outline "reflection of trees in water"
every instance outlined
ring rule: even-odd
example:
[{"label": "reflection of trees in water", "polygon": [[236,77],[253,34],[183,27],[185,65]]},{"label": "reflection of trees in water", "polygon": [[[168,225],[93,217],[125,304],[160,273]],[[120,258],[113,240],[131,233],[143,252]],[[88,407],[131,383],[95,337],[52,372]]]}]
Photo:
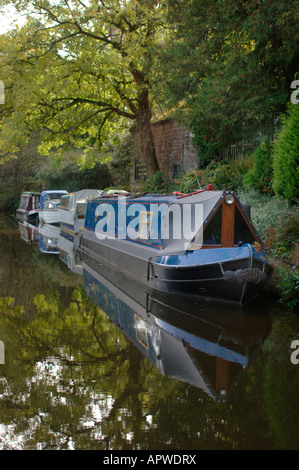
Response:
[{"label": "reflection of trees in water", "polygon": [[[69,445],[81,448],[100,447],[105,448],[111,445],[122,448],[133,428],[139,426],[139,422],[142,417],[140,396],[140,376],[142,365],[142,358],[120,332],[98,308],[77,287],[67,308],[61,306],[57,293],[36,296],[33,300],[36,309],[34,321],[27,321],[24,307],[17,306],[12,298],[1,299],[1,311],[7,333],[6,342],[9,353],[5,367],[5,378],[1,382],[1,415],[5,425],[12,425],[13,436],[23,436],[18,446],[27,448],[46,447],[64,448]],[[14,445],[8,439],[6,446]]]},{"label": "reflection of trees in water", "polygon": [[58,256],[47,255],[40,253],[37,245],[27,245],[20,237],[19,231],[15,227],[0,231],[0,257],[1,261],[0,270],[0,296],[13,296],[19,304],[29,306],[32,302],[33,296],[48,291],[50,287],[60,290],[60,296],[66,296],[66,302],[69,302],[71,292],[73,287],[81,283],[81,278],[75,275],[59,260]]},{"label": "reflection of trees in water", "polygon": [[[294,447],[295,426],[298,413],[294,413],[293,388],[283,387],[281,383],[282,375],[284,384],[294,382],[295,367],[282,355],[286,342],[276,341],[280,336],[280,324],[274,332],[274,340],[266,340],[263,352],[251,365],[227,405],[219,405],[207,397],[201,390],[161,375],[152,364],[145,359],[80,287],[74,289],[69,287],[67,297],[62,289],[51,286],[41,294],[28,295],[25,306],[19,304],[12,298],[0,298],[1,339],[6,345],[6,364],[0,367],[0,412],[1,416],[0,433],[0,448],[54,449],[195,449],[268,448],[283,446]],[[288,427],[284,417],[288,417]],[[291,330],[294,336],[294,323]]]}]

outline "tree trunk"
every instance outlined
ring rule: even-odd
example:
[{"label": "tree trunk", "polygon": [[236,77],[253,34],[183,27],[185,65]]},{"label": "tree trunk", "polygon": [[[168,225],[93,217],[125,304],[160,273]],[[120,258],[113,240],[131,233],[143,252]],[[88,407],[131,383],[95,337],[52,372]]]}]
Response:
[{"label": "tree trunk", "polygon": [[155,146],[152,132],[151,123],[151,113],[148,96],[148,92],[145,90],[139,100],[139,105],[137,114],[136,125],[135,129],[140,136],[141,152],[141,156],[146,166],[147,175],[152,175],[159,171],[159,166],[156,154]]}]

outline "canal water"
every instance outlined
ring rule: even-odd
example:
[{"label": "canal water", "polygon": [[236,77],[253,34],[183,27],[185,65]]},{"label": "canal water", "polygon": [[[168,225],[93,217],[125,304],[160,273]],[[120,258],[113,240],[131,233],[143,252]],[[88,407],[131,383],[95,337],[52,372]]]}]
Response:
[{"label": "canal water", "polygon": [[52,234],[43,234],[19,225],[16,221],[2,217],[0,227],[0,450],[162,450],[167,451],[233,449],[299,449],[299,407],[298,403],[299,371],[298,356],[291,343],[299,338],[299,317],[282,309],[278,303],[257,304],[254,309],[222,308],[158,297],[129,285],[112,285],[87,266],[82,267],[65,244],[59,255]]}]

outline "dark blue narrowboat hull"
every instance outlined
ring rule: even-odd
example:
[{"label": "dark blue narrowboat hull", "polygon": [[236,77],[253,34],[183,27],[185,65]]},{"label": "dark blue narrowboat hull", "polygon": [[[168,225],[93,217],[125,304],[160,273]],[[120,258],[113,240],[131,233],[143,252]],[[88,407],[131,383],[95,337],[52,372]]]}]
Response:
[{"label": "dark blue narrowboat hull", "polygon": [[142,284],[151,290],[196,299],[220,302],[230,302],[242,304],[253,302],[265,289],[272,270],[263,252],[256,251],[250,244],[241,247],[206,249],[197,250],[184,253],[162,256],[156,250],[123,240],[115,239],[98,240],[93,231],[85,230],[80,242],[79,252],[82,260],[92,267],[95,271],[104,276],[119,287],[123,285],[125,276],[131,283]]},{"label": "dark blue narrowboat hull", "polygon": [[232,193],[225,191],[199,191],[199,193],[183,196],[159,196],[149,195],[138,198],[125,198],[121,199],[101,197],[88,201],[84,229],[80,237],[79,252],[82,259],[96,271],[120,287],[125,277],[135,284],[141,284],[154,291],[203,300],[243,304],[253,301],[264,291],[272,271],[261,242],[245,212],[242,205]]}]

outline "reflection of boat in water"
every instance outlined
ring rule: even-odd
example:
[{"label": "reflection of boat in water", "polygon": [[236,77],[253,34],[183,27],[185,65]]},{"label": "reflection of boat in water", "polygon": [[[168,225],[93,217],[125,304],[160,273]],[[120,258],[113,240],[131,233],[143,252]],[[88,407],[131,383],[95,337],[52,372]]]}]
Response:
[{"label": "reflection of boat in water", "polygon": [[40,199],[40,193],[36,192],[29,192],[29,191],[22,194],[19,206],[16,212],[17,219],[23,221],[34,222],[38,218],[38,214]]},{"label": "reflection of boat in water", "polygon": [[57,247],[59,251],[59,258],[73,273],[77,274],[82,275],[82,264],[74,248],[75,238],[76,240],[77,236],[70,238],[65,232],[61,230],[58,239],[57,243]]},{"label": "reflection of boat in water", "polygon": [[19,222],[18,224],[20,235],[22,240],[29,244],[36,242],[38,242],[39,236],[38,227],[35,225],[31,224],[27,222]]},{"label": "reflection of boat in water", "polygon": [[246,204],[240,203],[234,193],[226,191],[200,190],[192,194],[165,196],[149,195],[138,198],[107,196],[88,200],[84,228],[80,241],[79,249],[82,260],[97,269],[101,265],[130,277],[133,283],[142,283],[145,288],[149,288],[172,295],[183,295],[189,298],[243,304],[253,301],[264,291],[272,271],[260,239],[251,223]]},{"label": "reflection of boat in water", "polygon": [[60,232],[60,228],[57,226],[49,224],[43,224],[38,227],[39,234],[38,243],[39,249],[42,253],[53,254],[59,254],[59,250],[57,246],[58,239]]},{"label": "reflection of boat in water", "polygon": [[40,223],[51,224],[59,224],[58,205],[60,204],[62,196],[63,196],[69,193],[65,190],[46,190],[41,193],[40,200],[39,213],[39,217]]},{"label": "reflection of boat in water", "polygon": [[148,294],[132,285],[128,292],[124,292],[83,262],[84,285],[87,294],[109,317],[141,352],[163,374],[195,386],[207,393],[214,401],[225,401],[240,377],[249,364],[270,332],[270,319],[268,315],[250,315],[238,306],[220,307],[192,302],[184,308],[185,302],[182,298],[170,306],[166,298]]},{"label": "reflection of boat in water", "polygon": [[88,198],[93,198],[100,197],[104,191],[92,189],[85,189],[62,196],[60,204],[58,205],[58,209],[59,219],[61,230],[65,232],[68,236],[73,238],[74,236],[79,234],[79,232],[84,226],[85,217],[87,202]]}]

